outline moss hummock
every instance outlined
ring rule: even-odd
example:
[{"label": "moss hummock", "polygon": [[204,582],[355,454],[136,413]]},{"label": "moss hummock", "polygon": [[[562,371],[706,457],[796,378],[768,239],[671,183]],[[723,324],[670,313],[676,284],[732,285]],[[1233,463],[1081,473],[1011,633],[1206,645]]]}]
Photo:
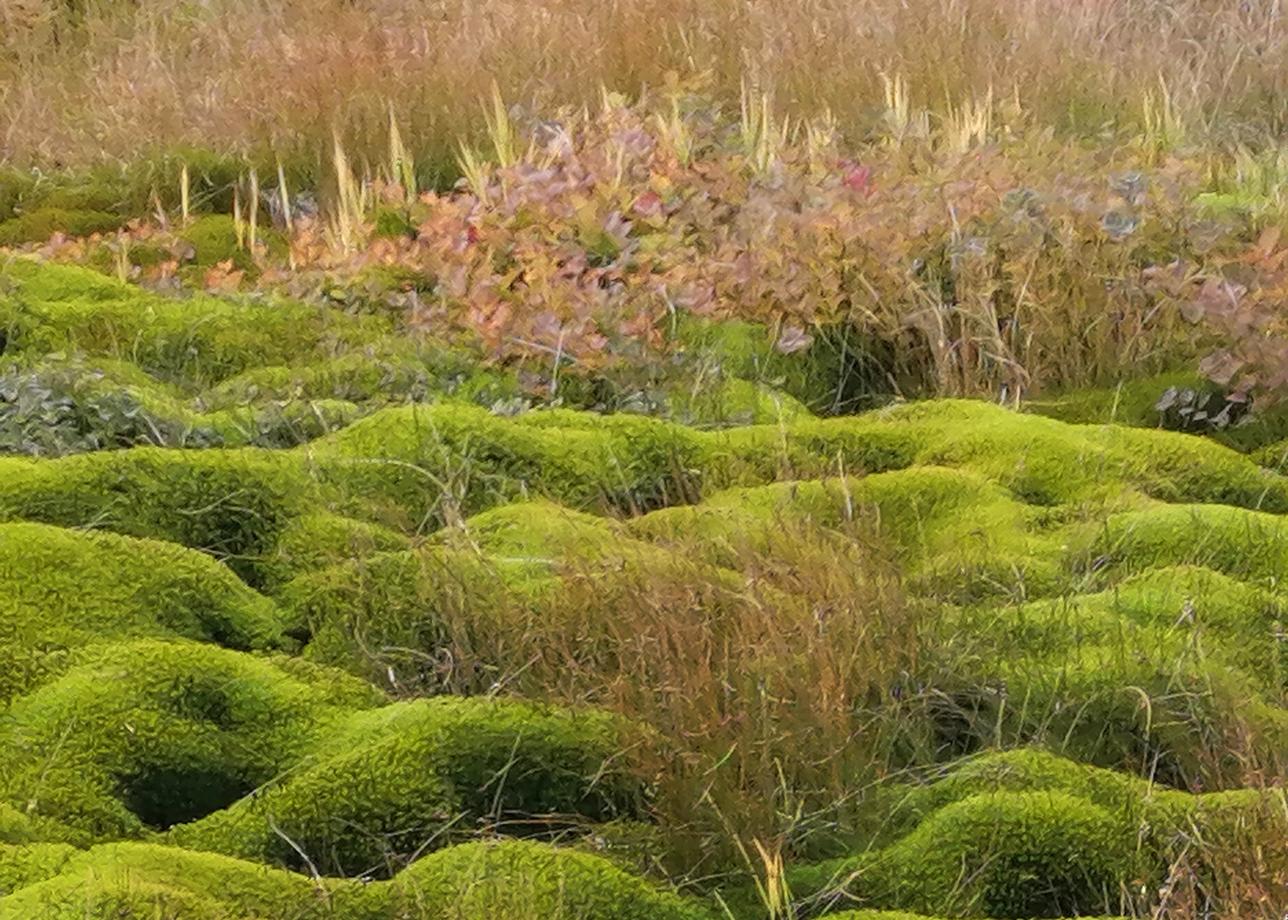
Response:
[{"label": "moss hummock", "polygon": [[482,819],[507,820],[513,833],[529,820],[535,829],[550,831],[562,821],[597,820],[639,813],[644,786],[619,759],[627,726],[594,711],[575,713],[510,702],[442,698],[399,704],[357,715],[316,741],[300,764],[255,794],[201,820],[172,829],[169,839],[177,845],[305,869],[302,853],[329,875],[389,874],[409,856],[449,842]]},{"label": "moss hummock", "polygon": [[109,642],[144,637],[182,637],[242,649],[282,648],[290,644],[283,636],[283,620],[273,603],[249,589],[226,568],[204,554],[168,543],[129,538],[107,533],[85,533],[36,523],[0,524],[0,650],[9,664],[0,677],[0,700],[5,700],[68,664],[77,648]]},{"label": "moss hummock", "polygon": [[424,857],[386,883],[312,878],[210,853],[196,853],[154,844],[124,843],[99,846],[84,852],[62,849],[26,854],[16,861],[0,850],[0,919],[19,920],[38,916],[55,920],[251,920],[286,917],[296,920],[418,920],[451,916],[460,920],[487,920],[503,915],[524,920],[713,920],[717,916],[700,904],[629,874],[596,856],[538,843],[489,841],[454,846]]}]

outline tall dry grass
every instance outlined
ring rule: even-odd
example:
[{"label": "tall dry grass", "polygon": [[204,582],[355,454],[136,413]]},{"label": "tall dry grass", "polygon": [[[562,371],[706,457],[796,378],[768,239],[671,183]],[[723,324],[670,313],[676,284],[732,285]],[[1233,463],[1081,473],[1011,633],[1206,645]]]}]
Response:
[{"label": "tall dry grass", "polygon": [[[772,853],[831,851],[854,835],[867,785],[910,761],[934,758],[934,731],[911,713],[923,704],[904,692],[918,657],[920,609],[905,596],[895,569],[876,544],[868,526],[856,523],[836,532],[786,523],[763,541],[732,535],[726,546],[732,570],[704,562],[698,545],[682,544],[674,557],[607,545],[582,547],[589,559],[559,564],[559,589],[531,597],[491,592],[486,602],[429,604],[444,654],[428,666],[440,690],[466,694],[495,693],[608,708],[640,727],[640,736],[624,758],[639,758],[656,779],[654,806],[665,836],[666,868],[694,879],[758,866],[757,844]],[[351,635],[374,674],[412,674],[402,642],[391,640],[386,622],[374,622]]]},{"label": "tall dry grass", "polygon": [[150,149],[194,144],[229,149],[273,146],[283,153],[320,153],[337,125],[375,157],[384,140],[390,102],[425,164],[452,164],[455,138],[481,129],[479,103],[494,81],[507,101],[542,105],[589,100],[605,86],[628,92],[665,81],[667,73],[710,72],[714,92],[734,102],[745,79],[769,92],[788,114],[834,113],[843,132],[861,137],[884,116],[889,75],[902,76],[911,109],[947,118],[988,95],[1015,100],[1042,122],[1084,135],[1157,122],[1164,100],[1176,126],[1200,139],[1245,139],[1279,131],[1288,119],[1288,35],[1280,0],[1240,3],[1221,0],[757,0],[63,0],[7,0],[0,4],[0,159],[22,164],[78,163],[103,157],[130,158]]}]

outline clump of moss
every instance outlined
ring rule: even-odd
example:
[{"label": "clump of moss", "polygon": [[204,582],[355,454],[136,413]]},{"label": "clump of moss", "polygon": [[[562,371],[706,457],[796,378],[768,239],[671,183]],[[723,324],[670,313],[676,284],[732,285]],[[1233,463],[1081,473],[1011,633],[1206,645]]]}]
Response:
[{"label": "clump of moss", "polygon": [[[1104,426],[1075,426],[978,402],[941,400],[903,405],[853,418],[824,420],[795,427],[786,434],[787,442],[846,464],[847,468],[871,471],[915,464],[966,468],[1011,491],[1016,497],[1031,504],[1053,506],[1084,501],[1118,493],[1142,493],[1166,501],[1218,502],[1275,511],[1288,509],[1288,485],[1283,478],[1262,469],[1237,452],[1205,440],[1171,432]],[[873,444],[884,444],[885,459],[873,453]]]},{"label": "clump of moss", "polygon": [[239,574],[254,580],[257,560],[270,550],[279,530],[317,501],[316,485],[294,456],[256,450],[190,451],[138,448],[127,451],[84,454],[19,466],[0,479],[0,519],[40,521],[65,526],[91,526],[133,536],[165,540],[203,551],[229,563]]},{"label": "clump of moss", "polygon": [[711,920],[716,915],[697,902],[677,896],[628,873],[601,858],[586,853],[524,841],[466,843],[426,856],[379,889],[367,893],[369,901],[386,903],[384,916],[395,918],[452,915],[473,920],[503,916],[535,920],[556,917],[572,920]]},{"label": "clump of moss", "polygon": [[148,639],[85,650],[64,673],[12,703],[0,733],[0,798],[32,816],[58,823],[70,841],[80,843],[140,835],[148,828],[162,828],[210,813],[233,802],[294,764],[324,728],[352,716],[353,710],[379,702],[375,691],[337,673],[290,671],[246,654],[195,643]]},{"label": "clump of moss", "polygon": [[259,563],[258,568],[266,585],[271,588],[283,586],[296,577],[334,565],[409,548],[408,538],[388,528],[319,510],[293,519],[283,528],[271,549]]},{"label": "clump of moss", "polygon": [[1142,510],[1110,515],[1088,551],[1100,565],[1113,564],[1137,571],[1154,567],[1182,564],[1197,564],[1237,577],[1269,577],[1279,573],[1288,559],[1288,534],[1279,515],[1211,504],[1160,504]]},{"label": "clump of moss", "polygon": [[61,852],[29,870],[25,879],[0,895],[0,917],[45,917],[72,920],[155,920],[160,917],[193,920],[252,920],[265,917],[292,917],[301,920],[342,920],[346,917],[363,920],[360,915],[336,912],[331,901],[354,884],[332,879],[319,883],[302,876],[207,853],[192,853],[177,848],[143,843],[123,843],[98,846],[86,852]]},{"label": "clump of moss", "polygon": [[79,237],[115,231],[125,225],[126,219],[116,214],[95,210],[76,210],[59,207],[41,207],[0,222],[0,246],[17,246],[29,243],[45,242],[58,233]]},{"label": "clump of moss", "polygon": [[936,810],[906,836],[885,849],[797,872],[792,890],[821,892],[814,896],[825,903],[892,908],[954,916],[1015,917],[1051,917],[1112,912],[1122,886],[1138,876],[1140,869],[1131,822],[1086,800],[1061,792],[997,792],[976,794]]},{"label": "clump of moss", "polygon": [[807,407],[793,396],[765,385],[737,378],[708,381],[699,377],[691,382],[681,380],[669,388],[666,401],[667,416],[683,424],[702,426],[723,425],[770,425],[789,424],[813,416]]},{"label": "clump of moss", "polygon": [[788,873],[789,889],[799,897],[798,911],[805,912],[851,907],[857,910],[827,916],[881,916],[879,910],[926,912],[938,917],[1054,917],[1127,909],[1137,885],[1142,892],[1160,883],[1189,841],[1197,838],[1214,851],[1249,839],[1248,832],[1278,836],[1284,824],[1281,795],[1271,790],[1195,795],[1154,786],[1153,782],[1067,760],[1036,749],[991,752],[954,763],[922,785],[897,783],[880,790],[888,815],[876,845],[855,856],[792,868]]},{"label": "clump of moss", "polygon": [[241,649],[281,647],[284,643],[281,617],[271,603],[248,588],[227,569],[204,554],[167,543],[129,538],[107,533],[86,533],[33,523],[0,524],[0,650],[10,665],[0,677],[0,700],[7,699],[65,663],[69,651],[95,643],[150,636],[183,637]]},{"label": "clump of moss", "polygon": [[0,906],[6,895],[24,887],[56,875],[78,851],[70,845],[61,843],[42,843],[34,841],[22,841],[21,845],[6,841],[0,844]]},{"label": "clump of moss", "polygon": [[254,368],[222,383],[201,395],[202,404],[211,409],[220,409],[267,401],[311,400],[332,399],[358,403],[381,401],[423,401],[433,392],[437,383],[433,366],[410,356],[363,351],[290,366],[279,365]]},{"label": "clump of moss", "polygon": [[509,503],[483,512],[435,535],[435,540],[449,546],[470,546],[496,559],[552,569],[564,562],[573,565],[597,563],[606,558],[619,559],[625,555],[658,556],[661,552],[648,543],[632,540],[626,528],[617,521],[563,507],[549,501],[535,500]]},{"label": "clump of moss", "polygon": [[627,525],[634,533],[671,543],[690,543],[690,550],[717,564],[729,564],[738,546],[764,544],[787,523],[832,529],[857,521],[867,522],[900,560],[920,591],[946,599],[966,601],[996,596],[1053,593],[1069,582],[1062,570],[1058,539],[1042,529],[1031,509],[1002,488],[973,472],[928,465],[858,477],[833,478],[724,490],[695,505],[663,509],[633,520]]},{"label": "clump of moss", "polygon": [[534,412],[511,418],[499,417],[477,407],[453,404],[386,409],[310,446],[310,453],[327,477],[349,493],[383,505],[403,529],[433,529],[444,520],[466,516],[531,492],[576,508],[641,510],[683,500],[694,492],[703,444],[692,431],[646,419],[622,416],[604,417],[567,411]]},{"label": "clump of moss", "polygon": [[6,335],[6,353],[42,356],[56,352],[127,358],[156,378],[191,388],[201,388],[254,367],[286,363],[337,346],[362,344],[387,333],[387,324],[372,317],[351,317],[294,302],[229,301],[198,294],[183,301],[156,296],[82,268],[17,260],[6,266],[0,276],[10,290],[0,298],[0,328]]},{"label": "clump of moss", "polygon": [[524,820],[534,820],[536,829],[550,831],[549,815],[594,821],[637,813],[642,806],[643,782],[621,759],[624,724],[594,711],[571,712],[520,703],[477,699],[438,698],[397,704],[359,715],[314,744],[307,759],[283,777],[225,809],[171,831],[171,840],[177,844],[303,869],[301,850],[322,870],[334,874],[386,874],[397,869],[410,855],[450,841],[458,824],[464,828],[481,819],[503,820],[511,833],[522,829]]},{"label": "clump of moss", "polygon": [[494,617],[501,616],[514,603],[512,575],[525,578],[528,567],[499,566],[473,552],[450,549],[429,549],[416,551],[384,552],[342,561],[300,575],[279,588],[276,595],[289,620],[289,633],[307,642],[304,654],[312,660],[351,670],[398,692],[440,692],[444,689],[436,655],[449,643],[448,622],[471,621],[481,628]]},{"label": "clump of moss", "polygon": [[1288,723],[1280,704],[1283,670],[1276,625],[1280,603],[1268,593],[1199,569],[1163,569],[1105,592],[1003,607],[951,611],[935,624],[935,637],[931,654],[937,687],[960,700],[970,738],[956,740],[964,748],[996,738],[1036,740],[1084,761],[1147,773],[1162,782],[1185,788],[1194,785],[1219,788],[1240,776],[1246,762],[1264,763],[1269,770],[1280,764]]}]

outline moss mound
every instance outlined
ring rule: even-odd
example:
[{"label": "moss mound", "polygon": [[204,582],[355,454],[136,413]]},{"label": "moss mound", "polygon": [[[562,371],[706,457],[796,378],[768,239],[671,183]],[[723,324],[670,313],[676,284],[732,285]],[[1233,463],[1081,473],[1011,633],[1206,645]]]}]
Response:
[{"label": "moss mound", "polygon": [[511,702],[441,698],[393,705],[358,715],[318,742],[290,773],[224,810],[171,831],[170,839],[178,845],[305,869],[309,862],[330,875],[391,874],[411,855],[447,843],[480,820],[504,821],[509,832],[522,832],[525,822],[544,833],[570,822],[601,820],[639,812],[644,791],[639,777],[620,761],[624,726],[609,717],[591,712],[574,713]]},{"label": "moss mound", "polygon": [[203,554],[167,543],[128,538],[106,533],[83,533],[40,524],[14,523],[0,525],[0,651],[9,663],[0,679],[0,699],[7,699],[68,662],[69,652],[87,645],[133,638],[171,636],[209,642],[240,649],[283,647],[282,620],[273,604],[251,590],[223,566]]},{"label": "moss mound", "polygon": [[0,729],[0,798],[28,816],[57,824],[66,839],[77,842],[137,836],[149,828],[163,828],[220,809],[281,773],[303,754],[322,729],[380,701],[374,690],[339,674],[286,661],[276,662],[197,643],[142,640],[86,650],[65,673],[13,702]]},{"label": "moss mound", "polygon": [[238,573],[253,576],[255,561],[269,550],[282,527],[316,501],[316,487],[301,463],[294,456],[262,451],[176,451],[153,448],[139,448],[127,451],[83,454],[43,463],[7,462],[6,474],[0,480],[0,519],[39,521],[71,527],[98,527],[129,535],[167,541],[197,549],[229,562]]},{"label": "moss mound", "polygon": [[714,916],[696,902],[679,897],[591,855],[538,843],[501,841],[458,845],[426,856],[388,882],[365,884],[337,879],[315,879],[214,854],[189,852],[171,847],[134,843],[109,844],[82,853],[68,849],[14,857],[0,852],[0,918],[47,917],[86,920],[250,920],[290,917],[296,920],[435,920],[447,917],[475,920],[504,916],[540,920],[707,920]]},{"label": "moss mound", "polygon": [[[1109,913],[1121,887],[1136,875],[1135,838],[1120,817],[1077,797],[1059,792],[1001,792],[978,794],[938,809],[910,834],[889,848],[829,867],[840,884],[828,897],[951,916],[1021,917],[1054,917],[1093,913]],[[808,874],[797,881],[810,888]]]},{"label": "moss mound", "polygon": [[[124,843],[99,846],[86,852],[69,850],[46,856],[0,894],[0,917],[93,918],[97,920],[171,920],[266,920],[271,917],[322,918],[344,917],[333,910],[331,887],[300,876],[212,854],[199,854],[152,844]],[[329,883],[341,889],[344,883]]]},{"label": "moss mound", "polygon": [[387,916],[398,918],[457,916],[471,920],[502,916],[518,918],[576,920],[709,920],[716,915],[691,901],[663,891],[593,855],[522,841],[472,843],[451,847],[420,860],[387,884],[389,890],[375,893],[375,899],[387,898]]},{"label": "moss mound", "polygon": [[384,410],[310,446],[309,452],[327,476],[341,482],[347,491],[383,506],[407,528],[423,527],[423,522],[470,514],[531,492],[576,508],[639,511],[692,497],[696,488],[693,475],[703,445],[694,431],[644,418],[563,411],[537,412],[504,419],[472,406],[442,404]]},{"label": "moss mound", "polygon": [[[804,911],[830,912],[847,906],[871,910],[909,911],[948,917],[1026,918],[1115,914],[1129,907],[1135,886],[1159,884],[1189,835],[1228,840],[1235,825],[1251,826],[1280,799],[1276,792],[1194,795],[1161,789],[1146,781],[1086,766],[1035,749],[993,753],[959,762],[924,786],[892,786],[882,791],[890,806],[886,842],[850,858],[799,867],[789,872],[789,884]],[[1271,820],[1283,825],[1282,812]]]},{"label": "moss mound", "polygon": [[151,294],[85,269],[18,259],[5,266],[2,276],[5,293],[0,298],[0,328],[6,335],[6,354],[78,353],[127,359],[159,379],[194,387],[207,386],[255,367],[285,364],[339,347],[362,345],[389,331],[374,318],[356,318],[293,302],[229,301],[199,294],[182,301]]}]

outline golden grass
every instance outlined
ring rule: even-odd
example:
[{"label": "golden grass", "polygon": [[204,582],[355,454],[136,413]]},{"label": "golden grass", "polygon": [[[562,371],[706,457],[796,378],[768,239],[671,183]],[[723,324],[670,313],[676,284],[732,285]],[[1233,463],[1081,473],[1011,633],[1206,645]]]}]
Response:
[{"label": "golden grass", "polygon": [[5,0],[0,15],[0,159],[20,164],[74,164],[188,144],[227,149],[263,148],[325,160],[334,128],[355,139],[360,154],[381,158],[391,107],[416,156],[446,168],[454,162],[457,137],[480,135],[480,106],[494,81],[506,101],[530,106],[593,101],[604,86],[627,92],[662,84],[670,73],[709,72],[714,93],[735,106],[745,84],[764,92],[789,116],[833,112],[842,131],[856,139],[888,117],[887,100],[895,89],[910,126],[927,117],[972,131],[988,97],[1015,101],[1040,122],[1085,135],[1119,127],[1220,140],[1255,138],[1283,127],[1288,99],[1288,33],[1277,2],[1239,4],[1206,0],[1081,0],[1057,5],[1041,0],[291,0],[83,0]]},{"label": "golden grass", "polygon": [[736,863],[758,870],[757,846],[811,848],[851,830],[861,792],[899,757],[931,754],[925,724],[907,716],[921,701],[898,697],[918,654],[919,609],[905,597],[895,569],[877,548],[870,527],[856,523],[839,532],[785,523],[766,543],[730,539],[737,575],[698,561],[669,564],[624,552],[587,568],[569,564],[553,604],[508,604],[494,597],[484,618],[474,605],[440,611],[452,656],[444,686],[453,693],[497,692],[606,707],[653,729],[664,750],[657,766],[656,809],[666,833],[668,866],[693,878]]}]

